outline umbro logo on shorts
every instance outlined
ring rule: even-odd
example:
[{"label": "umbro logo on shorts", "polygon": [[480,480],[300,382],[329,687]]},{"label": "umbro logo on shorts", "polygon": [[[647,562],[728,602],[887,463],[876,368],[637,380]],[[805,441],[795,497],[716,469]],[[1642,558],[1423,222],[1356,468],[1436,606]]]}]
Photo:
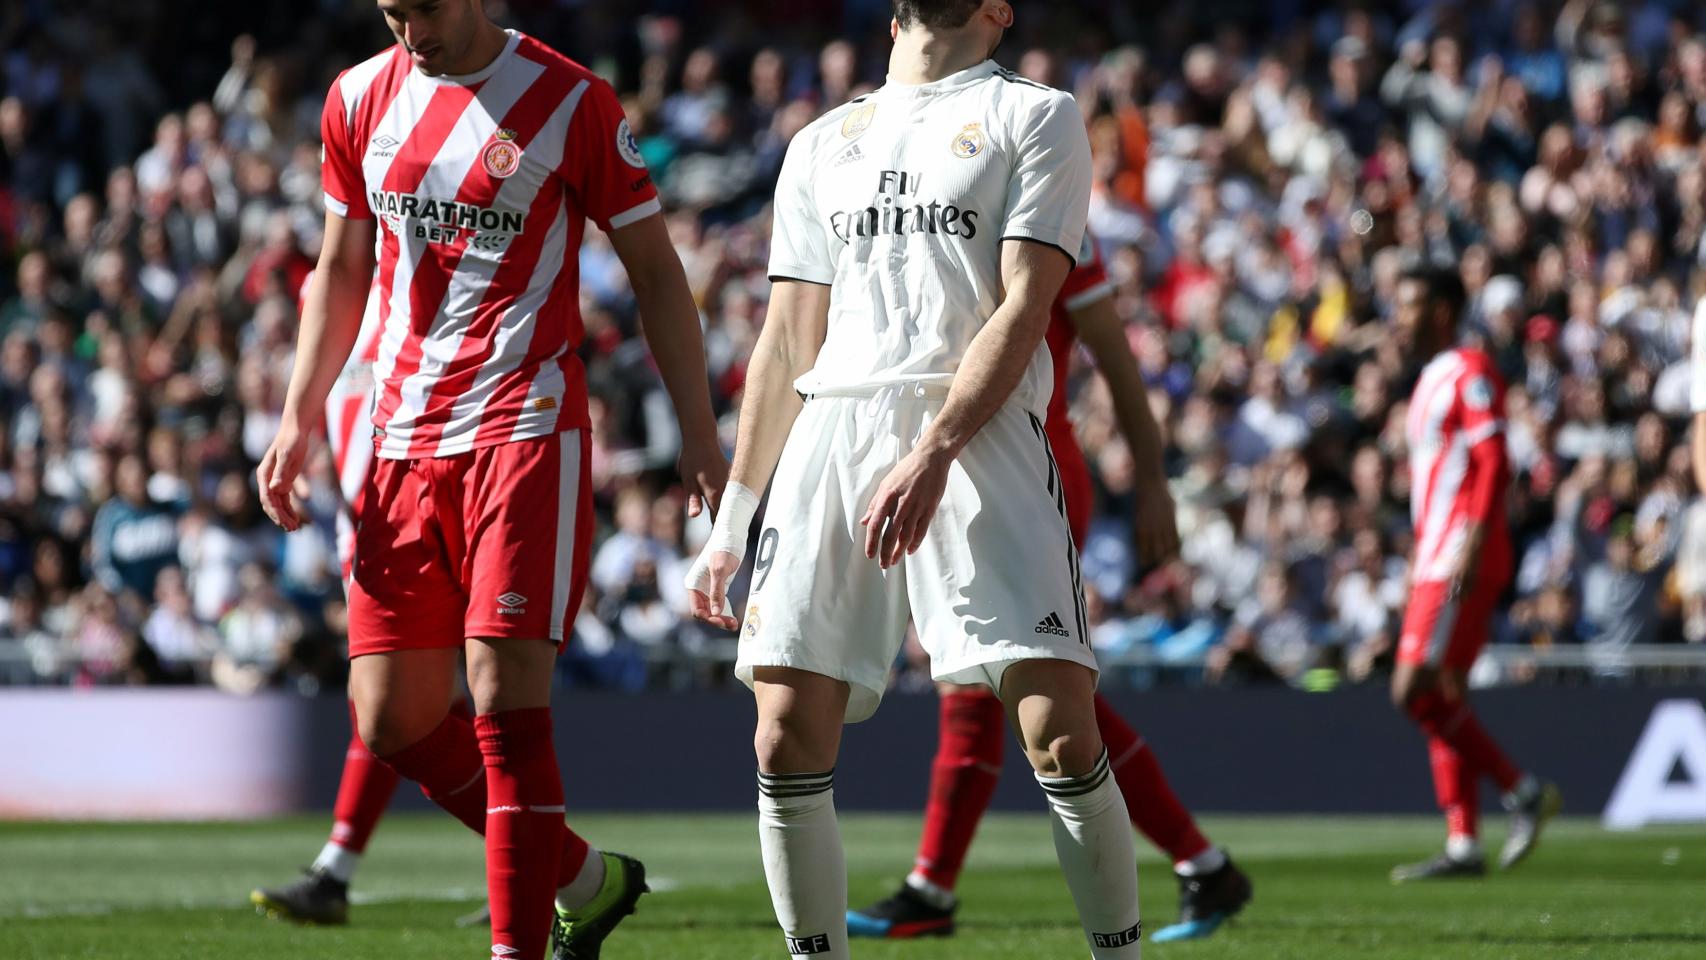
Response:
[{"label": "umbro logo on shorts", "polygon": [[1059,636],[1065,638],[1071,635],[1065,627],[1057,612],[1052,612],[1035,626],[1035,633]]},{"label": "umbro logo on shorts", "polygon": [[504,615],[520,615],[525,613],[523,608],[527,600],[526,596],[513,592],[507,592],[495,598],[499,604],[497,613]]}]

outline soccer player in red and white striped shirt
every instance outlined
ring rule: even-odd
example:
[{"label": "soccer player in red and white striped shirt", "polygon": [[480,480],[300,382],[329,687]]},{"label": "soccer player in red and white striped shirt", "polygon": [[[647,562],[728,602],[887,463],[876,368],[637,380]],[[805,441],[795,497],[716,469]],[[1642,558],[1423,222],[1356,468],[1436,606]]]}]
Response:
[{"label": "soccer player in red and white striped shirt", "polygon": [[[290,495],[331,387],[354,342],[364,308],[376,310],[381,332],[374,370],[377,398],[373,417],[376,457],[364,488],[350,581],[351,687],[361,737],[374,753],[485,838],[494,959],[537,960],[551,939],[556,957],[590,956],[645,888],[637,861],[595,851],[566,828],[548,707],[553,662],[584,587],[592,522],[586,443],[587,399],[579,346],[577,254],[586,219],[604,229],[629,275],[649,342],[683,428],[682,468],[693,513],[720,494],[728,469],[716,440],[695,305],[664,225],[654,188],[613,92],[604,81],[530,37],[504,31],[486,17],[482,0],[377,0],[398,45],[340,74],[328,95],[322,121],[325,243],[307,299],[281,430],[257,471],[265,508],[288,531],[302,522]],[[464,651],[477,717],[472,725],[449,713],[459,654]]]},{"label": "soccer player in red and white striped shirt", "polygon": [[1562,805],[1556,788],[1520,771],[1485,730],[1466,698],[1468,673],[1488,639],[1493,612],[1513,573],[1514,554],[1504,500],[1510,475],[1501,419],[1505,389],[1487,353],[1458,345],[1458,322],[1466,299],[1460,279],[1450,270],[1417,269],[1406,272],[1396,290],[1396,330],[1415,363],[1425,363],[1410,401],[1405,432],[1410,459],[1415,548],[1410,571],[1411,588],[1393,678],[1393,700],[1427,734],[1437,799],[1447,818],[1447,850],[1432,859],[1394,869],[1394,882],[1485,873],[1478,837],[1478,781],[1485,775],[1497,784],[1513,817],[1499,865],[1508,869],[1531,852],[1545,823]]}]

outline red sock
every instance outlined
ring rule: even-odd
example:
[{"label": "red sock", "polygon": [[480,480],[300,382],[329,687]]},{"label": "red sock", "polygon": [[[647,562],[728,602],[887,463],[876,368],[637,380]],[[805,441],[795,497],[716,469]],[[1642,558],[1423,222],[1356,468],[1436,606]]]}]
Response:
[{"label": "red sock", "polygon": [[[434,732],[407,748],[381,760],[391,771],[417,781],[425,795],[477,833],[485,836],[487,824],[487,775],[466,701],[459,700],[452,704],[450,713]],[[561,854],[561,871],[556,886],[566,885],[576,877],[584,864],[590,849],[586,841],[565,826]]]},{"label": "red sock", "polygon": [[1432,737],[1438,737],[1448,742],[1474,774],[1483,774],[1492,778],[1501,791],[1508,792],[1518,785],[1521,774],[1480,723],[1468,701],[1449,700],[1436,690],[1419,695],[1410,702],[1409,713],[1421,729]]},{"label": "red sock", "polygon": [[398,774],[372,754],[361,740],[355,724],[354,705],[350,703],[351,731],[334,810],[334,821],[329,841],[354,853],[362,853],[379,821],[384,813],[400,779]]},{"label": "red sock", "polygon": [[934,761],[923,832],[914,866],[928,881],[948,889],[953,889],[977,827],[990,802],[999,779],[1004,749],[1004,706],[991,692],[981,690],[974,692],[958,692],[941,697],[939,708],[939,745]]},{"label": "red sock", "polygon": [[447,715],[437,728],[416,743],[382,758],[384,763],[397,773],[417,782],[426,796],[477,833],[485,833],[486,777],[473,727],[468,721],[453,713]]},{"label": "red sock", "polygon": [[1197,827],[1192,816],[1173,792],[1153,752],[1134,729],[1099,694],[1094,698],[1098,727],[1109,757],[1111,767],[1135,826],[1157,847],[1168,854],[1175,864],[1194,858],[1209,848],[1210,844]]},{"label": "red sock", "polygon": [[541,960],[549,940],[554,896],[564,848],[564,795],[552,743],[552,725],[548,708],[529,708],[477,716],[475,726],[486,769],[488,787],[486,837],[487,875],[494,957]]},{"label": "red sock", "polygon": [[1445,815],[1450,836],[1478,837],[1478,779],[1470,767],[1449,743],[1438,737],[1429,737],[1430,761],[1438,805]]}]

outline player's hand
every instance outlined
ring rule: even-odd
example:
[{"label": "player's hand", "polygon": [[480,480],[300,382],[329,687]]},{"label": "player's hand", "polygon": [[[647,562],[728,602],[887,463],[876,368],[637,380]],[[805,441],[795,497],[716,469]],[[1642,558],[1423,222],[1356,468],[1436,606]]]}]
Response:
[{"label": "player's hand", "polygon": [[256,474],[262,508],[271,521],[288,532],[294,532],[307,523],[298,499],[300,475],[311,447],[311,437],[287,420],[262,458]]},{"label": "player's hand", "polygon": [[741,558],[729,551],[707,546],[689,570],[686,581],[690,610],[695,619],[732,631],[738,629],[738,622],[733,615],[727,595],[727,590],[741,564]]},{"label": "player's hand", "polygon": [[1157,569],[1180,553],[1181,539],[1177,528],[1176,507],[1164,480],[1144,487],[1136,497],[1135,536],[1136,545],[1143,568],[1147,570]]},{"label": "player's hand", "polygon": [[886,569],[899,563],[903,555],[915,552],[919,547],[944,494],[952,457],[916,448],[895,466],[883,480],[860,522],[865,528],[865,554]]},{"label": "player's hand", "polygon": [[678,469],[688,492],[687,512],[690,517],[697,517],[708,507],[714,515],[719,510],[722,493],[728,478],[730,466],[714,438],[707,443],[684,443],[683,450],[678,460]]}]

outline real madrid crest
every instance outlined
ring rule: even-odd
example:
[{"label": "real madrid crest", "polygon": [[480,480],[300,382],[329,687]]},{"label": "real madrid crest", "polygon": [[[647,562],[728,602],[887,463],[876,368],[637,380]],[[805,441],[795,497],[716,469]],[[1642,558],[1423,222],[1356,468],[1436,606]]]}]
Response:
[{"label": "real madrid crest", "polygon": [[844,138],[854,138],[864,132],[871,124],[876,107],[876,103],[866,103],[847,115],[841,127],[841,132]]},{"label": "real madrid crest", "polygon": [[969,123],[954,136],[951,147],[954,154],[962,159],[974,157],[984,150],[984,136],[979,123]]},{"label": "real madrid crest", "polygon": [[487,145],[482,154],[483,167],[492,177],[502,179],[511,176],[519,167],[521,151],[514,141],[517,135],[513,129],[501,128],[496,132],[494,140]]}]

